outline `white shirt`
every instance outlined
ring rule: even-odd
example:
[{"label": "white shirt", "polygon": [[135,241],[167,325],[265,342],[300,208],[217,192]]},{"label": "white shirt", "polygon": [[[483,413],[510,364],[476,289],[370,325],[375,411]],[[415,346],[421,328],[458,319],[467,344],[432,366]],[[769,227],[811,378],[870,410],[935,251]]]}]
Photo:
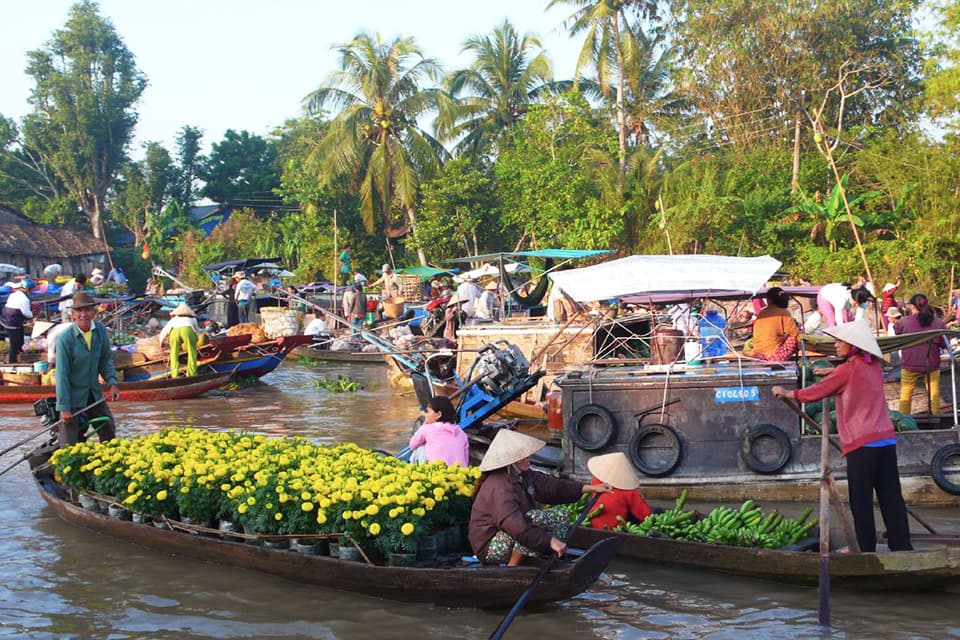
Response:
[{"label": "white shirt", "polygon": [[456,292],[462,305],[462,309],[467,316],[472,317],[475,315],[475,303],[480,298],[482,291],[479,286],[471,282],[467,281],[459,285]]},{"label": "white shirt", "polygon": [[58,335],[72,323],[68,322],[61,322],[48,330],[45,336],[47,341],[47,361],[51,367],[56,365],[56,344]]},{"label": "white shirt", "polygon": [[72,279],[65,283],[61,289],[60,296],[68,298],[59,303],[58,308],[61,314],[72,309],[72,296],[76,293],[78,282],[74,279]]},{"label": "white shirt", "polygon": [[835,315],[835,320],[838,325],[846,322],[844,312],[852,306],[850,289],[845,286],[841,283],[832,283],[823,286],[818,294],[818,298],[823,298],[832,305]]},{"label": "white shirt", "polygon": [[32,318],[33,316],[30,306],[30,299],[21,287],[11,292],[4,306],[8,308],[18,309],[22,313],[25,318]]},{"label": "white shirt", "polygon": [[484,289],[476,306],[476,317],[479,318],[493,320],[495,315],[497,304],[497,298],[493,291]]},{"label": "white shirt", "polygon": [[256,290],[256,285],[248,279],[244,278],[238,282],[235,288],[235,297],[237,301],[249,301],[252,295]]},{"label": "white shirt", "polygon": [[316,336],[326,332],[327,328],[325,321],[320,318],[314,318],[307,326],[304,330],[304,335]]},{"label": "white shirt", "polygon": [[168,323],[164,326],[159,335],[158,341],[161,345],[174,328],[183,327],[192,327],[195,332],[199,334],[200,330],[195,317],[189,316],[173,316]]}]

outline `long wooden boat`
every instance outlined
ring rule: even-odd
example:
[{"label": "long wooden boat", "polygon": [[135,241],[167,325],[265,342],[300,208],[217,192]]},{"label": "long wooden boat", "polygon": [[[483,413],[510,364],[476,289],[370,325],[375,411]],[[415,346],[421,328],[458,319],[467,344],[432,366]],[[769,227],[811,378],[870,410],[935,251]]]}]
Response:
[{"label": "long wooden boat", "polygon": [[[164,552],[272,574],[304,584],[310,584],[394,600],[430,603],[442,606],[463,607],[503,608],[511,606],[531,582],[539,570],[535,567],[464,566],[459,562],[442,566],[404,567],[383,566],[303,554],[156,527],[117,519],[82,508],[70,501],[68,491],[54,481],[42,464],[41,456],[30,461],[36,483],[42,497],[60,518],[68,523]],[[545,603],[567,599],[584,591],[594,583],[615,554],[616,540],[601,540],[574,561],[560,563],[548,572],[530,598],[530,603]]]},{"label": "long wooden boat", "polygon": [[300,357],[329,362],[336,362],[356,364],[362,364],[385,365],[382,352],[344,351],[316,348],[310,345],[302,345],[293,349],[290,353],[290,357]]},{"label": "long wooden boat", "polygon": [[[573,545],[589,545],[607,539],[618,539],[617,556],[649,562],[798,584],[814,585],[818,582],[819,554],[816,550],[776,550],[682,541],[581,527],[574,535]],[[830,586],[863,591],[934,589],[953,584],[960,584],[960,549],[926,545],[915,551],[863,553],[829,553]]]},{"label": "long wooden boat", "polygon": [[[120,401],[150,401],[182,399],[195,397],[223,386],[229,382],[232,376],[232,372],[221,373],[217,372],[193,377],[185,377],[156,379],[134,382],[119,382]],[[1,385],[0,390],[0,403],[26,403],[57,395],[55,385]],[[108,390],[105,384],[104,391]]]}]

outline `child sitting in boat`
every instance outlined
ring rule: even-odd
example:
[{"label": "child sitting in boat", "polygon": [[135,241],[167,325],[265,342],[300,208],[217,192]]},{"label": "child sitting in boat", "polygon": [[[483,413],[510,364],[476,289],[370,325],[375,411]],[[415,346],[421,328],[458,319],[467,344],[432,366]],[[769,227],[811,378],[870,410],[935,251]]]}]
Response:
[{"label": "child sitting in boat", "polygon": [[467,436],[457,422],[457,414],[449,398],[444,396],[435,396],[428,400],[425,407],[423,424],[414,434],[408,444],[412,451],[410,461],[419,464],[441,461],[450,466],[458,464],[464,467],[469,465],[469,445]]},{"label": "child sitting in boat", "polygon": [[594,477],[593,485],[605,483],[613,487],[612,492],[600,496],[596,506],[600,511],[590,519],[589,526],[593,528],[614,530],[623,521],[637,523],[641,522],[654,512],[637,490],[641,479],[625,454],[620,452],[591,457],[587,463],[588,469]]}]

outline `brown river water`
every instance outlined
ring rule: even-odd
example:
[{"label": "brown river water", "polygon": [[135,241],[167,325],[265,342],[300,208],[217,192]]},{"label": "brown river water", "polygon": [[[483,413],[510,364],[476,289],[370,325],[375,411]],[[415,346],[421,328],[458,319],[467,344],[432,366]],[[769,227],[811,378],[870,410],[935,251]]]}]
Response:
[{"label": "brown river water", "polygon": [[[73,527],[58,520],[39,498],[24,463],[0,478],[0,638],[101,638],[105,639],[162,638],[366,639],[487,638],[504,613],[398,603],[299,584],[254,572],[169,556]],[[585,594],[566,602],[521,612],[506,637],[628,639],[857,638],[960,638],[959,591],[945,593],[858,594],[835,591],[831,599],[833,627],[825,630],[817,624],[818,590],[616,560],[599,582]],[[256,386],[186,401],[112,405],[123,436],[183,425],[214,429],[246,429],[271,435],[301,435],[318,442],[354,441],[364,446],[398,451],[405,443],[418,412],[413,399],[390,395],[384,368],[345,365],[317,368],[288,361]],[[40,426],[29,405],[0,405],[0,450],[34,432]],[[315,379],[342,373],[363,381],[367,389],[357,394],[331,394],[314,388]],[[921,514],[934,525],[949,530],[958,514],[925,509]],[[18,450],[0,458],[0,468],[17,460]]]}]

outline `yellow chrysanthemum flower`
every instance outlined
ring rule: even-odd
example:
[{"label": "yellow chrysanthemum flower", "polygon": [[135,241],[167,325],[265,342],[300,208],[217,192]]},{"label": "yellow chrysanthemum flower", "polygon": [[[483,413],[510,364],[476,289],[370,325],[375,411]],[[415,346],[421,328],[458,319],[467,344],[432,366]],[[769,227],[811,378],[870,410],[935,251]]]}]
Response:
[{"label": "yellow chrysanthemum flower", "polygon": [[415,528],[412,523],[407,522],[402,525],[400,529],[401,533],[405,536],[409,536],[414,532]]}]

